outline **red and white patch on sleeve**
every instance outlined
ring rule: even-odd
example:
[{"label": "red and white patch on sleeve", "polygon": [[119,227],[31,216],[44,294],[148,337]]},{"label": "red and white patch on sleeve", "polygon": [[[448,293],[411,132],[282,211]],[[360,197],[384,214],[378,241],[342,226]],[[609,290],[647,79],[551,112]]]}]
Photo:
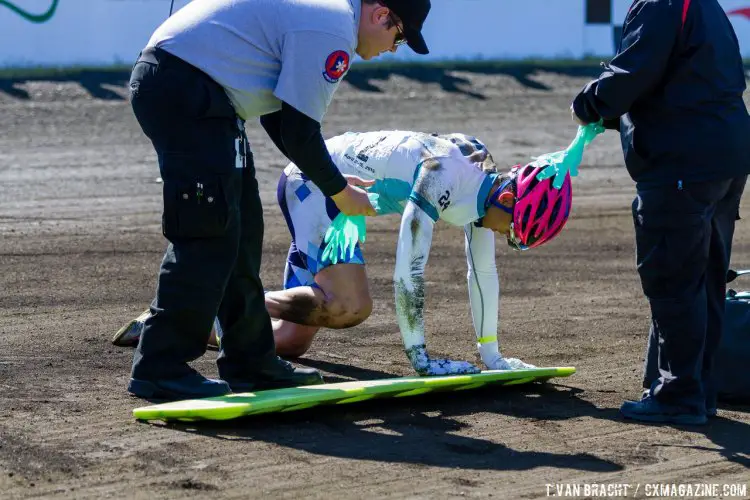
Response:
[{"label": "red and white patch on sleeve", "polygon": [[344,76],[349,68],[350,58],[349,54],[346,51],[338,50],[331,53],[327,58],[325,64],[323,75],[326,80],[331,83],[336,83]]}]

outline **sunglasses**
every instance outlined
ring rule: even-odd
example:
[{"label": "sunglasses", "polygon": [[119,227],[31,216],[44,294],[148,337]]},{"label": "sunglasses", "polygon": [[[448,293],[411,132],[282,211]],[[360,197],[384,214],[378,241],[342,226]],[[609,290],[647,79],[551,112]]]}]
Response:
[{"label": "sunglasses", "polygon": [[[509,185],[512,186],[512,192],[516,191],[515,179],[508,179],[494,190],[488,199],[488,201],[485,205],[485,210],[491,206],[494,206],[513,216],[513,209],[505,206],[497,200],[498,195]],[[514,230],[514,224],[511,220],[508,233],[506,237],[508,245],[515,250],[523,251],[528,250],[529,247],[520,242]]]},{"label": "sunglasses", "polygon": [[388,13],[389,18],[396,28],[397,32],[394,39],[394,46],[400,46],[406,43],[407,41],[403,30],[399,23],[399,22],[391,12]]}]

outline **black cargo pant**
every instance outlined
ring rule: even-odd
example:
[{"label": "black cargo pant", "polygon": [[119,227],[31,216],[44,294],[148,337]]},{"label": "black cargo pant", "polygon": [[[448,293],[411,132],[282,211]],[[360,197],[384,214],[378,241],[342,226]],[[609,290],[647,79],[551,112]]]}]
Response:
[{"label": "black cargo pant", "polygon": [[706,408],[716,406],[716,387],[713,372],[714,359],[721,337],[725,307],[726,274],[729,266],[735,223],[747,176],[732,179],[697,183],[679,182],[674,184],[638,190],[633,206],[638,270],[644,292],[649,302],[652,316],[649,340],[644,370],[644,385],[657,400],[702,413]]},{"label": "black cargo pant", "polygon": [[252,380],[254,370],[275,353],[271,322],[265,307],[260,271],[263,233],[263,216],[253,160],[244,131],[244,124],[237,116],[223,88],[201,71],[160,49],[143,51],[133,69],[130,84],[130,97],[136,118],[156,150],[163,186],[162,231],[169,243],[161,265],[155,298],[151,305],[152,316],[147,320],[133,362],[132,377],[142,379],[172,378],[190,374],[188,363],[204,354],[214,318],[218,316],[224,331],[218,360],[219,374],[223,378]]}]

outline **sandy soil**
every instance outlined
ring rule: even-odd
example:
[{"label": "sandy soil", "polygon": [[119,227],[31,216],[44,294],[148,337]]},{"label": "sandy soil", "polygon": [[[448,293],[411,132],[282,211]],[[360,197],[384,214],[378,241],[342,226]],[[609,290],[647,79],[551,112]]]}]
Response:
[{"label": "sandy soil", "polygon": [[[587,152],[575,189],[574,216],[555,243],[521,256],[499,244],[498,263],[502,283],[501,338],[504,353],[543,366],[577,366],[577,375],[548,384],[395,400],[234,421],[219,425],[164,425],[135,423],[129,412],[143,403],[125,393],[133,351],[111,346],[111,334],[150,303],[165,242],[160,234],[161,189],[153,151],[138,127],[125,98],[125,73],[87,73],[53,80],[0,80],[0,419],[0,497],[113,498],[302,498],[466,497],[543,498],[554,484],[621,483],[642,484],[676,482],[749,483],[750,415],[747,408],[724,407],[709,425],[701,429],[626,423],[617,414],[621,401],[638,396],[649,313],[635,272],[630,203],[635,190],[624,168],[616,134],[599,137]],[[566,107],[592,70],[543,67],[485,68],[459,71],[374,70],[352,73],[339,91],[324,125],[326,137],[348,130],[392,128],[470,133],[485,140],[497,161],[508,166],[566,146],[576,133]],[[323,331],[301,363],[322,369],[330,381],[406,375],[412,372],[403,353],[395,319],[391,279],[398,219],[387,217],[372,222],[365,251],[376,304],[370,320],[349,331]],[[478,361],[469,313],[461,230],[440,223],[427,267],[428,344],[432,353]],[[289,237],[272,193],[284,161],[254,123],[248,127],[264,192],[266,231],[263,279],[267,288],[279,287]],[[745,220],[738,225],[733,265],[750,266],[750,232]],[[195,364],[205,374],[216,375],[215,353],[210,352]]]}]

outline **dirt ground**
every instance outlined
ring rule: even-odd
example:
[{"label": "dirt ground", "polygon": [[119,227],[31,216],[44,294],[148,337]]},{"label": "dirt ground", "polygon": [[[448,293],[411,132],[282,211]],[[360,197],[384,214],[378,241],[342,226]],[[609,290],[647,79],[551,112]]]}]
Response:
[{"label": "dirt ground", "polygon": [[[154,156],[125,99],[126,73],[87,73],[50,79],[0,81],[0,498],[52,497],[61,498],[384,498],[489,497],[513,499],[546,497],[554,485],[627,483],[643,498],[646,483],[740,483],[750,490],[750,414],[747,407],[721,407],[718,418],[702,429],[627,423],[616,412],[623,399],[638,397],[649,315],[636,274],[630,204],[635,190],[623,166],[618,137],[612,132],[598,138],[586,153],[580,176],[574,180],[574,213],[563,234],[547,247],[520,255],[500,243],[497,257],[502,288],[500,331],[503,353],[543,366],[576,366],[577,375],[547,384],[383,401],[204,425],[145,424],[134,421],[130,410],[144,403],[125,393],[133,351],[110,345],[111,334],[150,303],[165,242],[160,233],[161,188]],[[566,147],[577,131],[568,117],[568,102],[595,70],[548,67],[476,67],[453,71],[408,69],[353,71],[339,89],[323,126],[326,138],[348,130],[406,129],[474,134],[486,142],[498,162],[509,166]],[[322,331],[301,363],[322,369],[330,381],[409,375],[412,371],[402,350],[394,313],[392,282],[398,219],[392,216],[371,221],[365,251],[376,308],[366,323],[347,331]],[[462,231],[440,223],[427,266],[428,346],[433,354],[478,361],[469,312]],[[263,277],[266,288],[279,288],[289,236],[273,195],[284,161],[256,124],[248,124],[264,197],[266,230]],[[738,267],[750,267],[750,210],[743,204],[732,263]],[[195,364],[206,375],[216,375],[215,353],[209,352]]]}]

